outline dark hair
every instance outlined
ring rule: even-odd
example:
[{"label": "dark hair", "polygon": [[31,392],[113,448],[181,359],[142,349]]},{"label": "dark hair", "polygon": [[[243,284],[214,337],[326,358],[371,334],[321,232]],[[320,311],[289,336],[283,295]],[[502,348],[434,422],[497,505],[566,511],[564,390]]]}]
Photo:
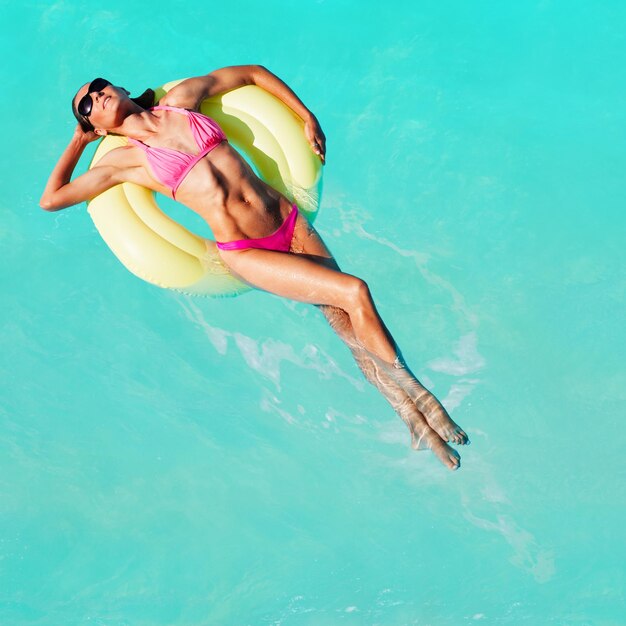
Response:
[{"label": "dark hair", "polygon": [[[144,109],[150,108],[154,103],[155,91],[149,88],[148,88],[139,96],[135,98],[129,98],[134,102]],[[72,100],[72,112],[84,132],[94,131],[94,128],[87,118],[79,114],[76,108],[75,103],[76,95]]]}]

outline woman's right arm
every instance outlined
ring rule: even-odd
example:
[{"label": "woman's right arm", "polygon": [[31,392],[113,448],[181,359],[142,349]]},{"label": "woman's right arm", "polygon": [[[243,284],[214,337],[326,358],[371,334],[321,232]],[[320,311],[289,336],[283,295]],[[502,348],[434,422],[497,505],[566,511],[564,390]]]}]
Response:
[{"label": "woman's right arm", "polygon": [[121,182],[122,170],[121,168],[106,164],[98,165],[70,182],[72,174],[87,144],[99,138],[94,132],[84,133],[78,124],[74,135],[52,171],[40,200],[40,208],[49,211],[56,211],[82,202],[90,199]]}]

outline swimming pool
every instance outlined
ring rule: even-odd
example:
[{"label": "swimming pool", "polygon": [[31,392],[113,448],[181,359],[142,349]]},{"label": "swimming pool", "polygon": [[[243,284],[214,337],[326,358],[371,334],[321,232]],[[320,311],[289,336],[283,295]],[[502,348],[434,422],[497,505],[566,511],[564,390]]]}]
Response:
[{"label": "swimming pool", "polygon": [[[2,384],[0,388],[0,520],[0,621],[13,625],[387,625],[530,624],[614,626],[625,624],[624,465],[621,458],[624,393],[624,86],[623,82],[625,9],[616,3],[442,3],[270,2],[218,7],[172,2],[164,9],[114,1],[87,9],[69,2],[1,6],[3,71],[6,149],[0,157],[5,180],[2,204]],[[473,440],[457,473],[446,471],[429,452],[412,452],[406,428],[362,377],[317,310],[257,292],[232,299],[195,299],[145,284],[126,271],[100,239],[83,205],[48,215],[37,206],[44,183],[73,129],[68,101],[81,83],[102,74],[138,93],[146,86],[241,63],[261,63],[285,80],[319,119],[328,141],[323,196],[317,227],[344,269],[367,279],[383,316],[416,372],[442,400]],[[172,204],[162,203],[175,216],[202,233],[205,225]]]}]

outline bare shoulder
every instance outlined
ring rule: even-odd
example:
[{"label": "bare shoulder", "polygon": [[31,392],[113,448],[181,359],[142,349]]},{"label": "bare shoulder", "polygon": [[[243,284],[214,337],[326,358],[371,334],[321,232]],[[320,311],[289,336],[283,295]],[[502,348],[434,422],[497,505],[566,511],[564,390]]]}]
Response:
[{"label": "bare shoulder", "polygon": [[241,65],[237,66],[230,66],[217,69],[205,75],[186,79],[174,87],[160,100],[159,104],[197,110],[202,100],[231,90],[245,85],[254,84],[256,74],[262,67],[258,65]]}]

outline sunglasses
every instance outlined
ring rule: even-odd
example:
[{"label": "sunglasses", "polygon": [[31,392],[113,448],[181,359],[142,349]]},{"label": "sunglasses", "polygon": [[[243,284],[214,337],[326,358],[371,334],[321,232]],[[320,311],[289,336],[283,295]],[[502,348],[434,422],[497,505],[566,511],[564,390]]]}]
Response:
[{"label": "sunglasses", "polygon": [[110,82],[102,78],[97,78],[90,83],[87,94],[81,99],[77,107],[78,113],[85,118],[89,117],[93,108],[93,101],[90,95],[92,93],[101,91],[107,86],[111,84]]}]

